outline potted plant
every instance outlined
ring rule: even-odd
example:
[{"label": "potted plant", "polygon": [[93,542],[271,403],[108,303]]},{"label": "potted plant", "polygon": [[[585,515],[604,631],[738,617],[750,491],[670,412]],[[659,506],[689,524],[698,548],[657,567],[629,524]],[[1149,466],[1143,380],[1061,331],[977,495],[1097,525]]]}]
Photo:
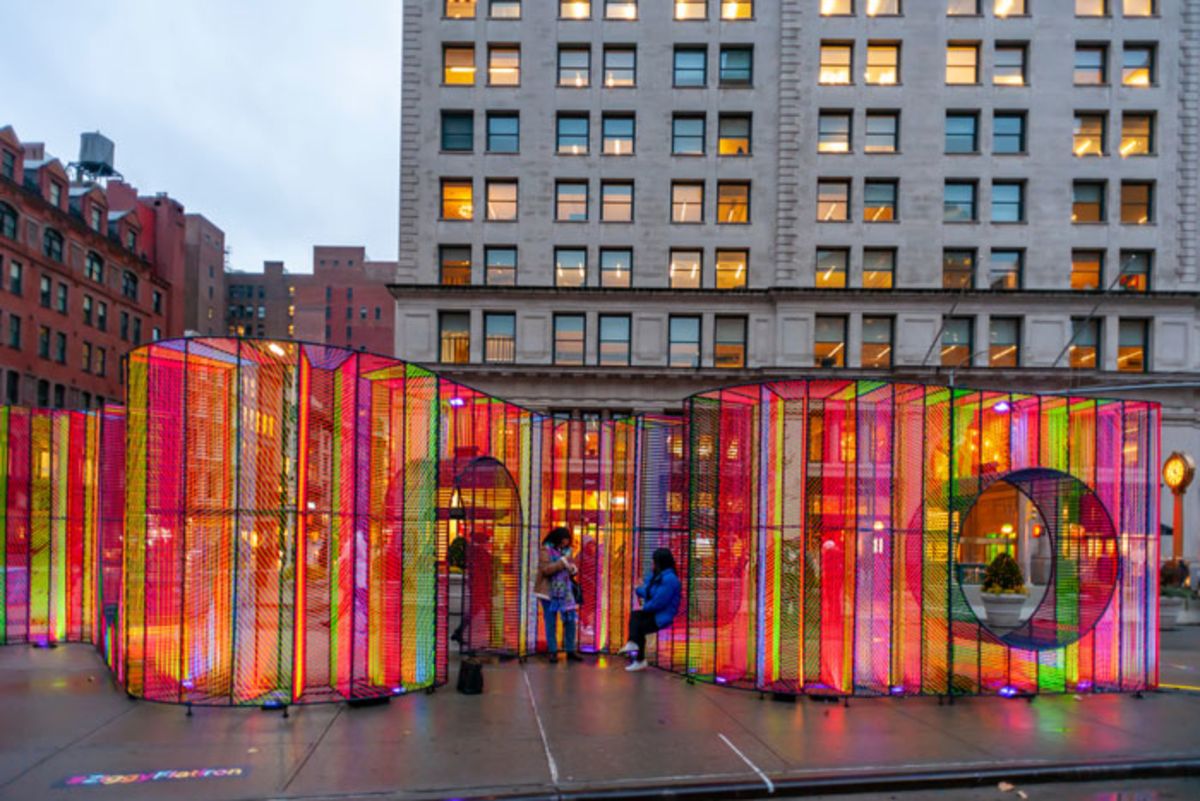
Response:
[{"label": "potted plant", "polygon": [[1177,560],[1171,559],[1161,565],[1160,572],[1160,592],[1159,625],[1160,630],[1171,629],[1175,627],[1186,599],[1191,596],[1185,585],[1189,574],[1188,564],[1182,559]]},{"label": "potted plant", "polygon": [[1028,592],[1020,566],[1014,558],[1005,551],[995,557],[986,569],[984,575],[982,597],[988,625],[993,628],[1004,629],[1014,628],[1020,624],[1023,606]]}]

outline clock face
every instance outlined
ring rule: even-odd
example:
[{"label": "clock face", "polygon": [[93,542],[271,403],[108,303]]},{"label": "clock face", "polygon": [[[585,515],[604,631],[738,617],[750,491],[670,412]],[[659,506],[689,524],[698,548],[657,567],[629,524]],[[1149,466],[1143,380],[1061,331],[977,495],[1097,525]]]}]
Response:
[{"label": "clock face", "polygon": [[1182,459],[1177,458],[1173,458],[1166,463],[1164,470],[1164,477],[1167,484],[1173,488],[1177,487],[1182,483],[1186,469]]}]

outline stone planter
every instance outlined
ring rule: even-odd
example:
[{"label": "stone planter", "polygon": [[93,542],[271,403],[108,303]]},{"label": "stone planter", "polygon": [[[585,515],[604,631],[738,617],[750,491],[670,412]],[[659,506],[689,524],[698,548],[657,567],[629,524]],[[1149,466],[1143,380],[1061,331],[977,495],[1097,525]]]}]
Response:
[{"label": "stone planter", "polygon": [[986,614],[987,625],[996,629],[1013,629],[1021,623],[1022,611],[1026,598],[1025,594],[997,594],[983,593],[982,598]]},{"label": "stone planter", "polygon": [[1173,629],[1176,625],[1184,606],[1184,599],[1177,597],[1166,597],[1160,596],[1159,615],[1159,630]]}]

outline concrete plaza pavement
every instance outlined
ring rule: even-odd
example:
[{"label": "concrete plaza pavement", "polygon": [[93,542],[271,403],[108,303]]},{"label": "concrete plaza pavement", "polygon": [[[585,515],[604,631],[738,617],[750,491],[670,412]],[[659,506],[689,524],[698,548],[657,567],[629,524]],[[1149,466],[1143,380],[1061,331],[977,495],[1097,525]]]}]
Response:
[{"label": "concrete plaza pavement", "polygon": [[[999,776],[1027,784],[1045,773],[1054,780],[1134,767],[1176,773],[1200,764],[1200,692],[1165,691],[1138,698],[1120,695],[1044,696],[1032,701],[976,697],[940,707],[936,699],[854,699],[848,707],[801,699],[791,704],[759,699],[759,694],[695,684],[656,670],[628,676],[619,660],[597,658],[581,664],[501,663],[485,667],[486,693],[470,698],[446,688],[372,707],[332,705],[292,708],[289,716],[252,709],[197,708],[189,718],[181,707],[128,700],[90,647],[72,645],[46,651],[16,646],[0,649],[0,799],[244,799],[305,798],[356,799],[596,795],[617,790],[632,794],[738,791],[745,797],[855,785],[886,798],[913,779],[932,776],[994,788]],[[1200,687],[1200,627],[1189,626],[1163,636],[1163,683]],[[154,774],[160,771],[194,771],[178,780],[107,786],[66,783],[93,774]]]}]

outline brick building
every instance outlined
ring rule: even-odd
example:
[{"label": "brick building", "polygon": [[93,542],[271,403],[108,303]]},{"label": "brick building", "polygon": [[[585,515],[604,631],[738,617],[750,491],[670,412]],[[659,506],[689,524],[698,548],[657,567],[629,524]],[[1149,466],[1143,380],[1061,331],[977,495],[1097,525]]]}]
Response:
[{"label": "brick building", "polygon": [[[138,199],[131,188],[72,182],[64,163],[46,154],[41,143],[22,143],[11,127],[0,128],[0,315],[0,402],[72,408],[123,398],[121,357],[131,348],[171,332],[167,322],[170,285],[164,276],[171,273],[155,259],[175,258],[173,218],[176,204],[164,197],[157,208]],[[182,230],[180,226],[178,257],[182,260]]]},{"label": "brick building", "polygon": [[289,338],[294,336],[294,298],[297,282],[307,277],[288,273],[282,261],[264,262],[264,270],[259,273],[232,271],[226,274],[224,280],[226,290],[227,310],[226,320],[228,333],[232,335],[254,337]]},{"label": "brick building", "polygon": [[182,320],[183,330],[209,335],[220,335],[226,328],[223,319],[223,305],[226,294],[225,283],[225,236],[223,231],[200,214],[186,214],[185,219],[185,289],[182,302],[183,310]]}]

